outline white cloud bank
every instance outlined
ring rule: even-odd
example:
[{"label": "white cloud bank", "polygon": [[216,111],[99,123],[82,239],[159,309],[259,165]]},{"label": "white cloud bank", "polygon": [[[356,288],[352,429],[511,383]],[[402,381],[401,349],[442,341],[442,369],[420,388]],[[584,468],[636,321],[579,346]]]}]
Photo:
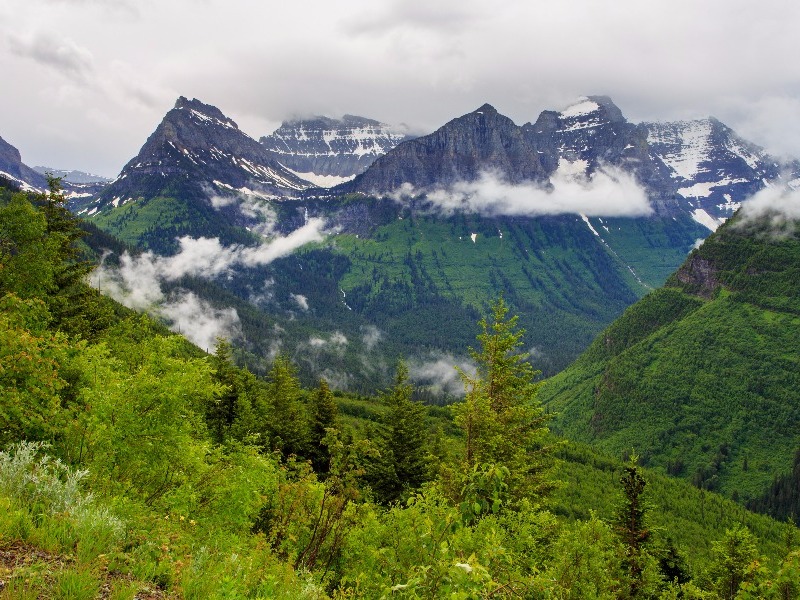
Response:
[{"label": "white cloud bank", "polygon": [[133,310],[145,310],[168,319],[172,324],[172,329],[181,333],[201,348],[213,349],[216,337],[235,338],[239,331],[239,318],[235,309],[217,309],[190,293],[178,292],[167,297],[162,289],[162,283],[176,280],[184,276],[211,278],[227,273],[236,266],[250,267],[267,264],[292,252],[303,245],[324,238],[324,219],[310,219],[305,225],[285,236],[275,238],[255,247],[236,245],[224,247],[217,238],[193,238],[186,236],[179,239],[180,251],[172,256],[158,256],[150,252],[135,257],[126,253],[121,256],[119,267],[112,267],[103,262],[92,275],[91,284]]},{"label": "white cloud bank", "polygon": [[[458,182],[448,188],[434,190],[427,194],[427,199],[446,215],[456,212],[477,213],[488,216],[538,216],[568,214],[580,214],[599,217],[646,216],[653,212],[644,189],[638,184],[633,176],[614,167],[604,166],[586,175],[586,161],[570,162],[562,159],[557,170],[550,179],[551,186],[544,187],[536,183],[510,184],[494,172],[483,172],[478,180],[470,182]],[[401,194],[409,195],[414,192],[413,188],[406,186],[397,191]]]},{"label": "white cloud bank", "polygon": [[778,237],[783,237],[796,234],[800,217],[800,178],[781,186],[773,185],[764,188],[742,204],[741,213],[742,219],[740,223],[745,226],[756,220],[767,220],[770,226],[772,234]]}]

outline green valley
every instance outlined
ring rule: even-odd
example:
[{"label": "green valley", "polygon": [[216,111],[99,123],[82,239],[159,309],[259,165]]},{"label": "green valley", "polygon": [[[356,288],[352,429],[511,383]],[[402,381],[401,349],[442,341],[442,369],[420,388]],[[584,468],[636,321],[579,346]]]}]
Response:
[{"label": "green valley", "polygon": [[[449,408],[420,404],[402,361],[394,367],[394,382],[378,395],[362,396],[332,391],[324,381],[304,388],[291,361],[284,354],[263,365],[265,378],[233,364],[231,346],[223,341],[209,355],[146,316],[136,315],[68,275],[83,269],[73,244],[81,235],[57,193],[30,196],[0,188],[0,569],[0,598],[425,598],[733,598],[790,598],[800,592],[800,553],[797,527],[752,513],[716,494],[582,446],[553,437],[534,372],[523,350],[529,343],[502,299],[492,302],[491,314],[468,327],[476,373],[465,373],[466,397]],[[697,312],[696,301],[689,295],[681,313]],[[626,340],[648,335],[630,328]],[[649,328],[657,328],[658,314],[652,311]]]}]

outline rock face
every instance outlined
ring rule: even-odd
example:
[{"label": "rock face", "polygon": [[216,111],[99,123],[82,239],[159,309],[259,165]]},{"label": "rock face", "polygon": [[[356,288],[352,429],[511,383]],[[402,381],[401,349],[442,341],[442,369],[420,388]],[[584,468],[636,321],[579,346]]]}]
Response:
[{"label": "rock face", "polygon": [[647,189],[651,202],[656,209],[663,207],[674,194],[675,188],[671,180],[669,169],[658,157],[651,155],[647,140],[648,128],[627,121],[620,110],[607,96],[591,96],[581,100],[561,112],[543,111],[535,123],[523,125],[523,130],[532,143],[541,151],[550,172],[555,171],[559,162],[565,160],[570,162],[583,161],[587,175],[593,173],[596,169],[610,165],[635,174],[637,181]]},{"label": "rock face", "polygon": [[[544,110],[535,122],[518,126],[488,105],[448,123],[434,133],[399,145],[378,160],[360,176],[336,190],[372,194],[389,194],[408,184],[417,192],[477,179],[482,172],[492,172],[511,184],[530,180],[544,185],[564,161],[572,162],[571,172],[582,171],[588,176],[598,169],[612,166],[632,174],[646,192],[656,213],[666,216],[688,214],[711,231],[732,214],[744,198],[763,188],[766,182],[777,178],[785,166],[756,146],[740,138],[731,129],[714,119],[672,123],[630,123],[608,97],[591,95],[560,112]],[[791,163],[788,170],[800,172],[799,163]]]},{"label": "rock face", "polygon": [[0,137],[0,174],[19,186],[24,190],[43,190],[47,188],[47,183],[45,177],[24,164],[21,159],[21,155],[18,149],[7,142]]},{"label": "rock face", "polygon": [[401,144],[374,162],[370,168],[351,183],[341,186],[342,190],[369,193],[392,192],[406,183],[418,189],[449,185],[461,181],[475,181],[485,170],[491,170],[513,183],[525,181],[546,181],[548,172],[536,148],[524,134],[523,130],[489,104],[485,104],[475,111],[451,121],[433,133]]},{"label": "rock face", "polygon": [[[730,217],[743,200],[764,187],[764,182],[778,178],[783,170],[778,160],[770,156],[761,148],[739,137],[734,131],[714,118],[666,123],[646,123],[642,125],[647,131],[647,142],[653,155],[658,157],[669,169],[671,178],[676,188],[676,197],[696,211],[703,211],[716,219]],[[797,170],[797,164],[788,166],[790,170]]]},{"label": "rock face", "polygon": [[148,198],[163,194],[180,197],[187,190],[196,195],[198,188],[207,188],[210,194],[235,190],[277,197],[295,194],[311,185],[275,161],[262,145],[241,131],[235,122],[215,107],[181,97],[147,140],[137,156],[127,163],[118,177],[103,193],[102,198],[107,202],[113,201],[125,203],[138,198]]},{"label": "rock face", "polygon": [[341,120],[320,116],[308,119],[286,121],[272,134],[260,138],[260,142],[273,158],[296,173],[318,185],[326,187],[351,179],[366,170],[375,160],[402,142],[413,137],[380,121],[346,114]]}]

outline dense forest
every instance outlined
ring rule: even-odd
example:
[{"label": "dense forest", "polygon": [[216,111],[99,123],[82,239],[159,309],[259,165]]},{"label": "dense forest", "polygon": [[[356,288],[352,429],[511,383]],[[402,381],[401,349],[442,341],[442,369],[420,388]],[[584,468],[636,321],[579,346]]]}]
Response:
[{"label": "dense forest", "polygon": [[772,215],[758,219],[733,218],[705,241],[664,285],[637,303],[606,329],[574,364],[548,381],[539,399],[560,415],[553,427],[571,439],[575,438],[616,455],[633,446],[642,454],[642,463],[782,518],[798,516],[796,455],[800,444],[800,357],[797,350],[800,333],[800,243],[796,222],[784,222],[778,233]]},{"label": "dense forest", "polygon": [[0,598],[549,598],[725,598],[796,598],[800,593],[800,545],[797,528],[751,512],[713,493],[644,469],[632,448],[623,463],[552,435],[551,416],[538,399],[537,374],[524,351],[524,332],[501,296],[475,327],[475,345],[469,351],[478,371],[461,373],[465,397],[446,408],[421,403],[402,360],[395,365],[393,384],[376,398],[333,392],[326,381],[303,388],[291,359],[280,355],[262,368],[265,377],[235,365],[230,344],[221,339],[213,353],[205,353],[149,317],[129,311],[88,286],[86,231],[67,210],[56,179],[47,195],[29,195],[3,186],[0,196]]}]

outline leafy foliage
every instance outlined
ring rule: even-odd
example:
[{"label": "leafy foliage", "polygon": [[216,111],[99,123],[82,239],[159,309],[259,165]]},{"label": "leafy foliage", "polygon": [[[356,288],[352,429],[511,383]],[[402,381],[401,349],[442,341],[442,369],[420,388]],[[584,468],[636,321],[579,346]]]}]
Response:
[{"label": "leafy foliage", "polygon": [[[714,494],[609,458],[573,444],[556,444],[545,428],[548,417],[538,402],[535,373],[524,355],[522,333],[502,299],[479,325],[478,373],[463,375],[475,402],[458,407],[456,423],[448,410],[415,402],[404,365],[399,366],[394,386],[380,399],[344,395],[321,384],[317,390],[304,390],[291,361],[283,355],[263,367],[266,378],[234,366],[231,346],[221,341],[211,357],[146,317],[135,316],[107,302],[105,316],[93,329],[68,327],[54,300],[65,288],[31,279],[7,277],[0,302],[0,541],[11,566],[0,595],[7,597],[133,597],[141,595],[198,598],[368,598],[393,597],[618,598],[628,596],[663,598],[786,598],[796,594],[800,571],[795,528],[754,514]],[[6,246],[24,253],[42,241],[21,228],[4,230]],[[14,210],[36,223],[45,208],[17,197]],[[70,283],[81,315],[95,309],[82,283]],[[371,488],[374,465],[386,465],[393,478],[387,489]],[[68,252],[43,256],[53,274],[75,259]],[[614,515],[623,506],[628,535],[615,536]],[[643,483],[661,506],[641,505]],[[470,417],[482,425],[469,441],[464,425]],[[11,253],[2,256],[0,274],[13,271]],[[637,569],[632,571],[630,546],[638,542]],[[372,499],[385,492],[388,507]],[[556,475],[548,467],[557,453]],[[544,503],[542,492],[552,487],[551,497]],[[6,208],[12,195],[0,195]]]}]

